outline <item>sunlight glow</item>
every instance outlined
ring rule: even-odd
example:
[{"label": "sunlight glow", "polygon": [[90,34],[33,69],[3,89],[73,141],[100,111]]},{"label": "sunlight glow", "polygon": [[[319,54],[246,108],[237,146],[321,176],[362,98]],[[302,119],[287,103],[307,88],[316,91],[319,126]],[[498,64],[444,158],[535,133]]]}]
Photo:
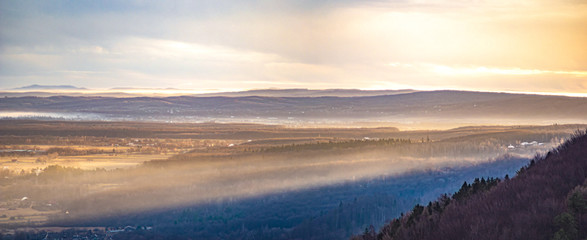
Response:
[{"label": "sunlight glow", "polygon": [[481,66],[459,67],[430,63],[411,63],[391,62],[386,65],[396,69],[410,69],[418,71],[429,72],[441,75],[535,75],[546,74],[569,75],[579,77],[583,77],[587,76],[587,71],[576,71],[554,70],[527,69],[517,68],[500,68]]},{"label": "sunlight glow", "polygon": [[514,68],[504,69],[500,68],[480,67],[472,67],[468,68],[464,67],[453,67],[441,65],[429,65],[432,71],[439,74],[450,75],[467,75],[484,74],[507,75],[527,75],[550,74],[559,74],[581,76],[587,76],[587,71],[557,71],[549,70],[527,69]]}]

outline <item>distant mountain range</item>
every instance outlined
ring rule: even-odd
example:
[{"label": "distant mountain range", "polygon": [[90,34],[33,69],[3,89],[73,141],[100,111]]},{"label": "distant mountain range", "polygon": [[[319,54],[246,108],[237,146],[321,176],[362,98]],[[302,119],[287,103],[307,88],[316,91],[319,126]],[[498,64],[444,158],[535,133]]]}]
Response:
[{"label": "distant mountain range", "polygon": [[406,89],[400,90],[369,90],[347,89],[329,89],[321,90],[299,89],[259,89],[257,90],[253,90],[234,92],[226,92],[214,93],[198,94],[195,96],[204,97],[222,96],[229,97],[241,97],[250,96],[273,97],[324,97],[328,96],[333,97],[348,97],[371,96],[391,95],[416,92],[417,90]]},{"label": "distant mountain range", "polygon": [[[325,89],[321,90],[303,89],[262,89],[232,92],[195,93],[191,90],[170,88],[113,88],[105,90],[95,90],[66,85],[57,86],[31,85],[1,92],[0,95],[11,97],[16,97],[33,96],[40,97],[63,96],[91,96],[114,97],[159,97],[182,96],[211,97],[216,97],[220,96],[227,97],[241,97],[250,96],[273,97],[322,97],[327,96],[340,97],[377,96],[384,95],[392,95],[406,93],[417,92],[417,90],[404,89],[402,90],[370,90],[348,89]],[[58,90],[70,90],[65,93]]]},{"label": "distant mountain range", "polygon": [[[302,97],[252,96],[187,96],[165,97],[130,97],[126,98],[106,97],[74,97],[70,96],[34,97],[10,97],[0,99],[0,111],[70,112],[99,114],[113,118],[123,118],[133,120],[172,120],[176,121],[189,120],[242,119],[255,121],[259,119],[284,120],[292,121],[301,120],[323,120],[396,121],[414,119],[426,119],[433,121],[440,119],[473,119],[482,120],[497,119],[495,123],[504,124],[503,119],[514,119],[545,121],[551,123],[587,123],[587,98],[517,94],[459,91],[447,91],[393,92],[389,95],[338,97],[329,96],[307,97],[309,93],[319,93],[312,90],[258,90],[264,94],[274,94],[281,93],[285,95],[302,94]],[[340,91],[349,94],[360,94],[360,90],[329,90],[333,93]]]},{"label": "distant mountain range", "polygon": [[32,85],[26,86],[18,88],[13,89],[16,90],[71,90],[73,89],[82,90],[86,88],[81,88],[70,85],[42,85],[34,84]]}]

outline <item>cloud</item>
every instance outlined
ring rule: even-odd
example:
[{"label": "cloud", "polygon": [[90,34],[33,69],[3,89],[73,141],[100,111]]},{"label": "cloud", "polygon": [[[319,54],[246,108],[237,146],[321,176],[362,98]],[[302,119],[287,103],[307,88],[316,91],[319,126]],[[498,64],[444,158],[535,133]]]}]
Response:
[{"label": "cloud", "polygon": [[[508,78],[519,82],[520,87],[533,81],[519,76],[530,72],[535,77],[551,80],[553,89],[561,79],[577,82],[575,91],[585,91],[585,74],[573,74],[587,72],[587,31],[583,26],[587,19],[587,6],[578,1],[432,1],[420,0],[374,1],[193,1],[181,2],[135,1],[66,2],[56,1],[3,1],[0,5],[0,87],[13,87],[36,83],[72,84],[89,87],[116,86],[169,87],[198,86],[195,81],[221,89],[229,84],[231,88],[296,87],[321,88],[373,88],[377,86],[404,86],[414,88],[442,87],[467,88],[485,88],[478,81],[465,79],[492,78],[496,83]],[[432,63],[450,69],[439,67],[436,72],[423,68],[390,68],[389,62],[404,64]]]}]

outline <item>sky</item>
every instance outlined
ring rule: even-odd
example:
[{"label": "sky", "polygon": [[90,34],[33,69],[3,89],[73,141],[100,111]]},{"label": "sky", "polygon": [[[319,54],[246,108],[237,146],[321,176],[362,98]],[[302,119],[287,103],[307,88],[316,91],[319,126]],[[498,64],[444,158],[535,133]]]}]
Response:
[{"label": "sky", "polygon": [[582,0],[364,0],[290,0],[278,1],[256,0],[166,1],[16,1],[0,0],[0,88],[7,89],[33,84],[50,85],[72,85],[80,87],[105,89],[122,87],[191,89],[199,91],[226,91],[273,88],[304,88],[317,89],[340,88],[373,89],[445,89],[583,94],[587,93],[587,2]]}]

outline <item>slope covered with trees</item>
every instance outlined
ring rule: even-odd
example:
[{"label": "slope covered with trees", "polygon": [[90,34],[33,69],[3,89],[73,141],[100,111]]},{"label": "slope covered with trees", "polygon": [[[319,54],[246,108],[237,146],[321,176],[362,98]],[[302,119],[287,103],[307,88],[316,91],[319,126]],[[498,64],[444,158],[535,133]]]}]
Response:
[{"label": "slope covered with trees", "polygon": [[427,206],[416,205],[411,212],[393,220],[376,233],[373,229],[366,229],[364,234],[353,238],[356,239],[520,239],[586,239],[587,232],[587,133],[578,131],[571,139],[542,157],[537,157],[527,166],[520,169],[515,177],[511,179],[497,180],[493,179],[476,181],[472,184],[465,183],[458,192],[451,196],[445,195]]}]

